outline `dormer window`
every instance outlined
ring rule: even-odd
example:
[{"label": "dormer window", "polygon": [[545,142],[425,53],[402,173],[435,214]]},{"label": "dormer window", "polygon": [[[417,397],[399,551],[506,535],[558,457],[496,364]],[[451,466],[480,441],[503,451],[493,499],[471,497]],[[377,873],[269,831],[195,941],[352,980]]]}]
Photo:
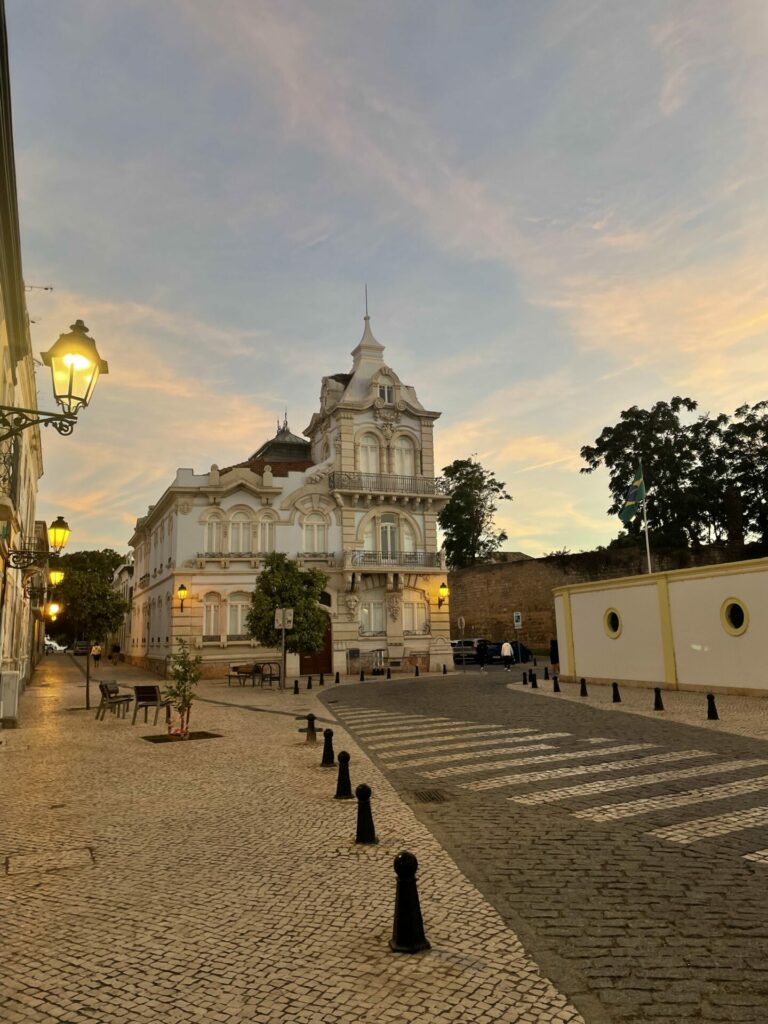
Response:
[{"label": "dormer window", "polygon": [[394,385],[384,385],[380,384],[378,388],[379,396],[386,405],[394,405]]}]

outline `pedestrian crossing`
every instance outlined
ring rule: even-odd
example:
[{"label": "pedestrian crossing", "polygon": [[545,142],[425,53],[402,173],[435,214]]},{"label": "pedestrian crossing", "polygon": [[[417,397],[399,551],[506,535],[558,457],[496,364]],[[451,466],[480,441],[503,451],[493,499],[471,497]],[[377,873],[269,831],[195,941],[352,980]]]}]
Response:
[{"label": "pedestrian crossing", "polygon": [[[468,721],[444,716],[409,714],[339,705],[335,713],[390,771],[410,771],[433,782],[443,780],[462,793],[497,793],[512,805],[531,808],[559,804],[574,818],[597,825],[619,825],[639,820],[640,831],[661,842],[685,846],[768,826],[768,805],[733,807],[768,792],[768,773],[754,774],[768,767],[768,758],[723,756],[703,749],[664,750],[664,743],[626,742],[604,736],[580,737],[569,732]],[[743,859],[768,866],[768,847],[742,853]],[[679,811],[686,817],[672,823],[653,823],[653,815]],[[726,810],[699,818],[690,814],[720,801]],[[709,776],[715,777],[710,785],[695,784]],[[625,799],[624,791],[639,791],[637,796]],[[741,772],[752,773],[751,777],[729,778]],[[567,806],[574,800],[581,801],[576,808]],[[616,800],[604,799],[615,792]]]}]

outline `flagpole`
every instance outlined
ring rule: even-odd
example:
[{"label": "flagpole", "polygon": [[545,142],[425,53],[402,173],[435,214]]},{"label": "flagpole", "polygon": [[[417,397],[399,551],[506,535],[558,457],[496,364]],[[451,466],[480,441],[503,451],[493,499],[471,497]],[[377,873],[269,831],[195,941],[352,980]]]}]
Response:
[{"label": "flagpole", "polygon": [[643,497],[643,509],[644,525],[646,548],[648,568],[648,573],[652,574],[652,566],[650,549],[649,538],[647,512],[647,497]]}]

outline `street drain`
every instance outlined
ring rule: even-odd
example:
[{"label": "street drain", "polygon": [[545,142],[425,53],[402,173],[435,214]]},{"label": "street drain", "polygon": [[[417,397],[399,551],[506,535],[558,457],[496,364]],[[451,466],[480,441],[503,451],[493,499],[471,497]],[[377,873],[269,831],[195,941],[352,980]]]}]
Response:
[{"label": "street drain", "polygon": [[417,802],[428,803],[441,803],[445,802],[447,798],[444,792],[439,790],[422,790],[418,791],[414,791],[414,796]]}]

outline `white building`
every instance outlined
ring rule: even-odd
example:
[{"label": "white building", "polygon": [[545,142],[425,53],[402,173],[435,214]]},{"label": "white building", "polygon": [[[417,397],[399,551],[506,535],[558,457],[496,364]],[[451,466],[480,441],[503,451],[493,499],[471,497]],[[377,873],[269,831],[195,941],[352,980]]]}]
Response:
[{"label": "white building", "polygon": [[[323,377],[319,407],[301,438],[289,432],[287,418],[274,436],[241,464],[200,474],[180,468],[171,486],[138,522],[130,543],[134,551],[134,587],[130,634],[124,648],[128,659],[163,674],[175,641],[184,637],[203,655],[205,675],[224,675],[229,664],[263,654],[246,635],[245,621],[255,580],[269,551],[285,552],[302,566],[318,568],[329,577],[322,601],[328,616],[325,648],[319,654],[289,657],[287,673],[356,672],[383,663],[394,671],[452,669],[447,603],[437,596],[447,572],[437,545],[437,513],[446,501],[443,481],[434,477],[433,424],[440,414],[426,410],[415,394],[383,360],[384,347],[373,337],[367,315],[362,339],[353,351],[352,370]],[[187,589],[183,613],[177,591],[182,583]]]},{"label": "white building", "polygon": [[684,690],[766,695],[768,689],[762,645],[768,629],[768,558],[749,560],[559,587],[554,590],[560,665],[563,679],[607,684],[613,681],[634,685]]}]

